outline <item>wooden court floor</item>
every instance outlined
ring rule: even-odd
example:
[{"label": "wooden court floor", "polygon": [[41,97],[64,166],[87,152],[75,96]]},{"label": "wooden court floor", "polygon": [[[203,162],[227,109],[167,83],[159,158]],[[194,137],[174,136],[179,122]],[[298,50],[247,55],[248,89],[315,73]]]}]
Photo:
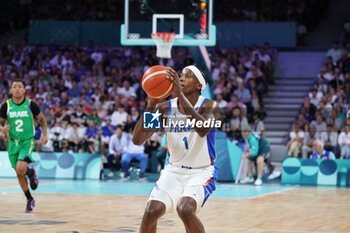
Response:
[{"label": "wooden court floor", "polygon": [[[311,233],[350,232],[350,189],[320,188],[302,188],[298,187],[280,192],[249,199],[217,198],[210,198],[205,206],[200,212],[199,217],[203,222],[208,233],[231,233],[236,232],[243,233],[247,232],[251,233],[258,232]],[[25,200],[23,193],[18,192],[0,192],[0,232],[22,232],[39,233],[53,232],[58,233],[69,232],[73,233],[90,232],[138,232],[141,219],[147,200],[147,196],[125,195],[116,195],[35,193],[34,195],[38,203],[33,214],[24,214]],[[158,233],[180,233],[185,232],[183,225],[175,213],[162,217],[158,224]],[[12,181],[8,183],[1,182],[0,187],[9,185]]]}]

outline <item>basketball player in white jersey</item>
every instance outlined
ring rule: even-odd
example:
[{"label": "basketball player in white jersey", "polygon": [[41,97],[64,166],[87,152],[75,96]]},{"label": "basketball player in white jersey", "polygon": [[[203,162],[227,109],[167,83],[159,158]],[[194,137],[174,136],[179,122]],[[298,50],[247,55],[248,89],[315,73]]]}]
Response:
[{"label": "basketball player in white jersey", "polygon": [[[204,226],[196,215],[214,190],[218,172],[217,168],[214,163],[216,157],[214,148],[215,140],[215,128],[211,126],[207,127],[200,127],[196,124],[193,128],[181,125],[174,124],[174,121],[188,119],[203,122],[209,120],[215,120],[218,112],[218,105],[213,101],[207,99],[199,94],[205,88],[207,80],[206,75],[195,66],[188,66],[183,69],[180,79],[174,69],[168,68],[169,80],[174,84],[174,92],[177,97],[168,101],[159,103],[158,100],[150,98],[145,111],[155,111],[159,110],[161,113],[161,122],[167,122],[167,125],[161,124],[167,135],[167,141],[169,156],[168,163],[162,172],[150,195],[140,228],[140,233],[155,233],[157,228],[157,220],[167,212],[171,212],[176,210],[180,218],[183,222],[187,233],[201,233],[205,232]],[[143,129],[143,117],[141,117],[135,127],[133,134],[133,142],[139,145],[148,139],[153,134],[155,130],[151,130]]]}]

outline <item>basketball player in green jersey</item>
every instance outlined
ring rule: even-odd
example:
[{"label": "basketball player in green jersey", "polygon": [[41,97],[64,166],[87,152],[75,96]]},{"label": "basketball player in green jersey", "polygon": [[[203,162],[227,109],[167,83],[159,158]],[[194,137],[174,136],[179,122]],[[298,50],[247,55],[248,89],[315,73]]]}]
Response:
[{"label": "basketball player in green jersey", "polygon": [[[31,190],[34,190],[38,187],[39,181],[36,175],[36,172],[34,168],[29,168],[27,164],[34,161],[32,158],[32,152],[34,148],[34,137],[35,133],[34,120],[35,116],[41,125],[42,131],[41,142],[46,145],[47,141],[47,123],[45,118],[41,112],[39,106],[29,99],[24,97],[25,89],[23,80],[16,80],[11,83],[10,92],[13,96],[0,106],[0,129],[4,135],[8,135],[9,138],[8,143],[8,151],[9,159],[13,168],[15,169],[19,183],[27,199],[27,204],[25,212],[28,213],[33,212],[35,201],[29,190],[26,175],[27,175],[30,181]],[[4,127],[6,120],[8,125]]]}]

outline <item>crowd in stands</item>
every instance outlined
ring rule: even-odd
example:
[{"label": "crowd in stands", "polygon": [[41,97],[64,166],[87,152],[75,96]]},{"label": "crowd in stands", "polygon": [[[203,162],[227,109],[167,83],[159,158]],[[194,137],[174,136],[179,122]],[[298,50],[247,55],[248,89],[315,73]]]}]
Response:
[{"label": "crowd in stands", "polygon": [[[146,105],[146,95],[139,83],[145,70],[153,65],[160,64],[170,66],[180,73],[183,67],[194,63],[187,47],[174,47],[171,60],[159,60],[155,55],[155,47],[127,47],[109,48],[104,45],[94,45],[91,40],[86,48],[80,47],[77,43],[73,46],[57,45],[53,39],[50,46],[41,46],[39,42],[34,45],[28,45],[24,42],[13,44],[1,43],[0,48],[0,104],[9,99],[9,88],[13,80],[18,78],[25,80],[25,95],[37,103],[47,120],[48,124],[48,134],[49,144],[41,145],[39,140],[41,133],[40,126],[36,122],[36,151],[83,152],[92,153],[113,154],[109,148],[110,138],[117,132],[116,127],[122,127],[127,139],[127,147],[131,143],[130,132]],[[214,82],[212,85],[216,99],[220,105],[221,117],[225,123],[222,129],[229,137],[239,138],[241,128],[248,123],[247,119],[252,120],[254,129],[260,124],[253,124],[263,118],[262,94],[266,92],[268,80],[272,81],[273,63],[275,51],[266,43],[264,48],[258,48],[254,45],[250,48],[243,46],[236,49],[223,49],[213,48],[210,52],[213,59],[213,67],[212,74]],[[150,151],[159,149],[163,137],[160,135],[146,143],[153,149],[144,151],[150,156]],[[7,146],[6,135],[1,135],[0,146],[5,151]],[[131,149],[140,152],[136,147]]]},{"label": "crowd in stands", "polygon": [[273,75],[273,66],[276,55],[276,50],[270,48],[267,42],[263,48],[258,48],[253,44],[251,48],[248,48],[243,45],[238,48],[232,49],[223,49],[217,52],[212,58],[214,65],[212,73],[212,78],[214,82],[214,91],[215,99],[219,106],[223,122],[222,130],[230,137],[236,140],[242,139],[241,129],[248,125],[252,125],[252,130],[261,132],[264,131],[263,121],[264,117],[263,95],[268,91],[268,84],[274,84]]},{"label": "crowd in stands", "polygon": [[346,159],[350,159],[350,42],[347,43],[345,49],[340,48],[338,42],[334,42],[333,47],[328,50],[326,61],[315,79],[311,92],[305,98],[305,102],[301,108],[299,114],[295,119],[290,135],[290,140],[287,144],[289,148],[289,156],[309,158],[311,153],[317,153],[317,146],[322,145],[327,153],[334,154],[336,158]]}]

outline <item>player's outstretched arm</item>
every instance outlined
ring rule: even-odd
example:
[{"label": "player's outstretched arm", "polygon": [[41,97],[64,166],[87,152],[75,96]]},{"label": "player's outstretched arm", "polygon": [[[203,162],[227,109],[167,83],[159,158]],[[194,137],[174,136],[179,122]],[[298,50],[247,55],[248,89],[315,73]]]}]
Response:
[{"label": "player's outstretched arm", "polygon": [[[150,138],[156,130],[157,129],[144,129],[143,126],[143,114],[141,114],[141,116],[138,121],[133,131],[132,136],[132,140],[134,144],[139,145],[143,144],[146,140]],[[159,103],[159,100],[155,99],[149,97],[149,100],[147,105],[145,111],[155,111],[159,110],[159,111],[162,115],[161,114],[161,119],[163,118],[163,114],[167,111],[167,102],[165,102]]]},{"label": "player's outstretched arm", "polygon": [[42,113],[41,111],[36,117],[42,129],[42,135],[40,139],[42,144],[46,144],[48,142],[47,137],[47,122],[43,114]]}]

